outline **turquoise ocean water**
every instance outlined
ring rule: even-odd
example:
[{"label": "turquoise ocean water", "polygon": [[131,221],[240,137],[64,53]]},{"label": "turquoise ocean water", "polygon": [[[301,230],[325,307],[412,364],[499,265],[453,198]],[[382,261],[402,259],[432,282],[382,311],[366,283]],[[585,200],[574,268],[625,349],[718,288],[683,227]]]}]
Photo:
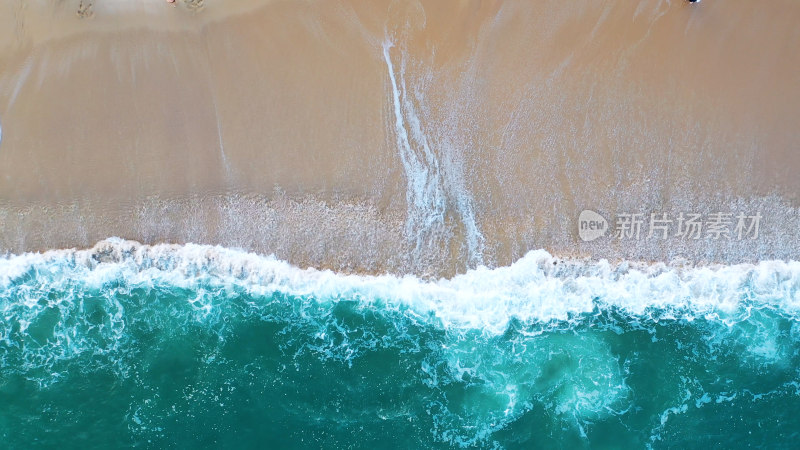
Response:
[{"label": "turquoise ocean water", "polygon": [[536,250],[510,267],[474,270],[448,280],[426,281],[410,276],[358,276],[295,268],[281,261],[223,248],[192,245],[147,247],[113,238],[90,250],[11,256],[0,260],[0,446],[4,448],[454,448],[797,448],[800,438],[800,263],[765,262],[755,265],[685,268],[563,261]]}]

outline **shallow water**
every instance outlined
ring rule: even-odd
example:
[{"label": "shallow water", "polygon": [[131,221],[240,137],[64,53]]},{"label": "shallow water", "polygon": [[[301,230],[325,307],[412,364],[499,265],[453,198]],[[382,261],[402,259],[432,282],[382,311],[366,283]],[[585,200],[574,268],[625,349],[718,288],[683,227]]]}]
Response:
[{"label": "shallow water", "polygon": [[775,262],[711,268],[687,268],[564,261],[537,250],[508,268],[474,270],[451,279],[427,281],[412,277],[340,275],[329,271],[301,270],[274,259],[222,248],[192,245],[147,247],[113,238],[90,250],[14,256],[0,261],[0,434],[8,447],[106,448],[111,446],[236,448],[261,445],[286,448],[554,447],[698,448],[708,446],[789,448],[797,441],[800,428],[800,346],[800,264]]}]

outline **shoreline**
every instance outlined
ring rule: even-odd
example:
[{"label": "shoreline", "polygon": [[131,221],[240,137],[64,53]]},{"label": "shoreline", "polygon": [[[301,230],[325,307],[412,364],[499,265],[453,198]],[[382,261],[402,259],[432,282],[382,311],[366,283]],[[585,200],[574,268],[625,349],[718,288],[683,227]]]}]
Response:
[{"label": "shoreline", "polygon": [[[284,265],[291,270],[314,273],[329,273],[335,276],[347,277],[351,276],[378,279],[385,277],[401,278],[412,277],[424,283],[451,281],[465,275],[480,273],[484,271],[505,270],[532,259],[537,261],[537,269],[547,276],[593,276],[598,268],[604,268],[606,275],[623,275],[633,271],[645,274],[649,277],[656,276],[668,271],[673,271],[680,276],[686,271],[705,269],[716,271],[727,269],[752,269],[777,264],[790,265],[800,263],[795,259],[767,259],[750,262],[727,263],[711,261],[694,262],[680,258],[671,261],[614,259],[552,253],[544,249],[534,249],[527,252],[521,257],[510,264],[501,266],[487,266],[483,265],[452,274],[420,274],[395,272],[339,271],[330,267],[299,266],[278,257],[274,254],[265,254],[237,247],[228,247],[217,244],[208,244],[189,242],[180,244],[165,242],[153,244],[145,244],[134,240],[117,237],[107,237],[88,247],[77,247],[31,251],[17,254],[9,253],[0,256],[0,260],[10,261],[17,259],[27,261],[40,256],[46,261],[68,254],[82,257],[72,262],[94,270],[98,264],[110,263],[117,264],[127,261],[135,261],[143,267],[157,267],[161,270],[175,270],[178,266],[173,267],[174,261],[169,260],[172,254],[185,258],[187,252],[193,252],[194,264],[204,258],[207,264],[219,264],[218,258],[224,258],[229,265],[232,255],[237,255],[248,261],[266,261]],[[165,260],[139,261],[140,256],[166,258]]]},{"label": "shoreline", "polygon": [[[416,253],[405,233],[405,218],[402,210],[387,211],[365,201],[343,197],[329,203],[308,195],[299,200],[284,193],[270,195],[211,195],[168,200],[152,196],[138,203],[94,205],[32,205],[14,209],[0,208],[0,225],[6,232],[0,239],[0,249],[10,255],[66,249],[90,249],[113,235],[145,246],[193,244],[219,246],[276,258],[301,268],[329,269],[337,273],[415,275],[425,278],[451,277],[477,266],[493,268],[510,266],[531,251],[543,250],[558,258],[574,261],[597,261],[605,259],[614,264],[657,264],[699,266],[751,264],[769,260],[796,261],[800,248],[794,231],[800,227],[800,210],[774,196],[751,200],[749,204],[740,198],[727,202],[738,211],[758,210],[763,216],[758,239],[715,239],[705,236],[697,240],[669,236],[665,239],[647,238],[647,228],[643,228],[640,240],[617,238],[612,228],[596,241],[584,242],[578,237],[577,212],[564,220],[557,230],[538,230],[536,220],[526,223],[503,223],[515,232],[500,235],[486,234],[481,264],[469,265],[467,248],[442,245],[427,248],[425,253]],[[444,243],[461,241],[456,225],[451,219],[449,236]],[[309,228],[308,224],[325,224],[323,229]]]}]

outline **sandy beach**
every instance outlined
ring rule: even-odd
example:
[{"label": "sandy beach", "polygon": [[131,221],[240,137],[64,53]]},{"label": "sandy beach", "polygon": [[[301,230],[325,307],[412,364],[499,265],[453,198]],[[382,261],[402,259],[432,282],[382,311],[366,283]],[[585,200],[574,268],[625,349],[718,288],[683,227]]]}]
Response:
[{"label": "sandy beach", "polygon": [[[216,244],[270,254],[295,264],[353,272],[384,272],[447,275],[479,265],[504,266],[539,247],[561,256],[656,261],[688,260],[694,263],[795,259],[800,255],[800,128],[796,127],[800,109],[800,4],[794,2],[705,1],[699,4],[677,1],[410,2],[178,1],[63,2],[4,2],[0,11],[0,254],[88,246],[113,235],[149,244],[164,242]],[[601,239],[584,243],[578,236],[577,214],[586,209],[597,211],[612,223],[621,214],[723,213],[763,216],[756,239]]]}]

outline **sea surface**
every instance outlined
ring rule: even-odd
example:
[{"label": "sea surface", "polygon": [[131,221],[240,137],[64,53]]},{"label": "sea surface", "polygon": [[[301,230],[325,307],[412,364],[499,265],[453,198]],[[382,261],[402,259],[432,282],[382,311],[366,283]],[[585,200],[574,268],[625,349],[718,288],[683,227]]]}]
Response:
[{"label": "sea surface", "polygon": [[89,249],[16,255],[0,258],[0,446],[9,448],[422,448],[793,448],[800,441],[800,263],[767,261],[752,265],[689,267],[566,260],[535,250],[510,266],[491,269],[480,267],[449,279],[354,275],[294,267],[283,261],[233,249],[188,244],[147,246],[114,238]]}]

